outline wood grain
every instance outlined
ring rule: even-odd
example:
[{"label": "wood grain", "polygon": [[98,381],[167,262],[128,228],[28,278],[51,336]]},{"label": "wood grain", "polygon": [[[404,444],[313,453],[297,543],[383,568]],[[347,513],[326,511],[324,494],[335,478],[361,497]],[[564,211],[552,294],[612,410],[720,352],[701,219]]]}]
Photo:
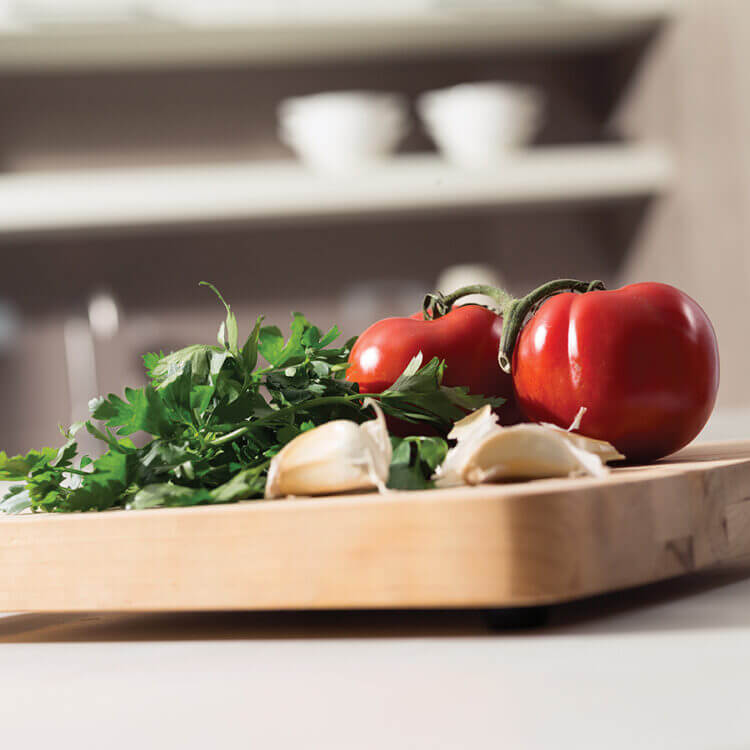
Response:
[{"label": "wood grain", "polygon": [[617,469],[606,479],[544,480],[519,484],[329,498],[250,502],[226,506],[87,514],[18,516],[0,520],[0,611],[58,611],[295,609],[519,606],[560,602],[675,576],[750,554],[750,441],[696,446],[654,466]]}]

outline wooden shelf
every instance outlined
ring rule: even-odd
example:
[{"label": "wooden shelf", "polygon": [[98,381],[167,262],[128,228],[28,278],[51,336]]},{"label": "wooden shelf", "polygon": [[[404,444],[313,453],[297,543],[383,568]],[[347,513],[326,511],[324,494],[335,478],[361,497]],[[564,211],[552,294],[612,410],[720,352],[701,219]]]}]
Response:
[{"label": "wooden shelf", "polygon": [[453,167],[434,154],[400,156],[363,172],[337,176],[313,173],[294,161],[91,170],[70,172],[6,174],[0,177],[0,235],[35,232],[228,221],[325,218],[395,212],[436,211],[521,204],[614,199],[657,194],[668,188],[674,171],[668,152],[657,145],[615,144],[607,145],[536,148],[520,153],[501,165],[485,171],[469,171]]},{"label": "wooden shelf", "polygon": [[379,13],[364,16],[302,17],[292,20],[260,20],[256,22],[227,25],[190,23],[190,16],[173,21],[51,26],[7,27],[0,32],[0,70],[85,68],[93,71],[110,68],[251,63],[255,64],[382,56],[411,56],[415,54],[530,48],[566,49],[595,47],[619,42],[650,29],[673,15],[680,0],[624,0],[618,3],[570,2],[488,8]]}]

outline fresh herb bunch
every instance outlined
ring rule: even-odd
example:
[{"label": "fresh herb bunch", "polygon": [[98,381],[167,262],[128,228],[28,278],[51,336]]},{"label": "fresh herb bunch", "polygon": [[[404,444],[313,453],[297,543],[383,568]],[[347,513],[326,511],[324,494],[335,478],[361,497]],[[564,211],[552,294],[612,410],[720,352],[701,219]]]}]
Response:
[{"label": "fresh herb bunch", "polygon": [[[287,341],[276,326],[263,326],[260,317],[240,347],[237,319],[214,285],[200,282],[212,288],[224,305],[227,315],[219,330],[218,345],[193,345],[170,354],[146,354],[143,359],[151,383],[141,388],[126,388],[124,398],[113,395],[91,401],[91,418],[62,431],[67,442],[58,450],[47,448],[12,458],[0,451],[0,479],[24,482],[12,487],[0,503],[0,510],[11,514],[25,510],[62,512],[225,503],[263,496],[270,459],[286,444],[302,432],[340,417],[360,422],[373,417],[372,410],[361,405],[365,396],[375,399],[386,414],[405,421],[425,423],[444,435],[453,421],[488,402],[499,405],[503,399],[489,399],[442,385],[444,365],[437,358],[422,366],[421,356],[415,357],[394,385],[381,394],[362,394],[344,376],[354,338],[339,347],[331,346],[340,334],[335,326],[325,334],[299,313],[294,313]],[[448,447],[442,437],[396,439],[389,486],[411,490],[429,486],[429,477]],[[106,450],[100,457],[78,456],[77,433],[83,429],[105,444]],[[143,432],[152,438],[140,448],[127,436]],[[259,354],[268,364],[258,367]]]}]

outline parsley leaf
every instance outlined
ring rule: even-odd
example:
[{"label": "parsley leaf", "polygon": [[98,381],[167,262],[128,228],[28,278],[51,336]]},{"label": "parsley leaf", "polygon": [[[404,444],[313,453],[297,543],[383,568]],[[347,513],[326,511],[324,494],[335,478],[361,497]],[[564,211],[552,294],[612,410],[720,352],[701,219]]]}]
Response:
[{"label": "parsley leaf", "polygon": [[445,363],[435,357],[423,367],[421,353],[412,359],[396,382],[378,397],[383,410],[387,413],[412,422],[424,422],[448,424],[460,419],[469,411],[475,410],[488,403],[496,407],[505,402],[503,398],[487,398],[481,395],[468,394],[468,389],[461,387],[449,387],[442,385]]},{"label": "parsley leaf", "polygon": [[431,478],[436,468],[444,459],[448,449],[448,445],[445,439],[437,437],[412,436],[405,438],[391,437],[393,453],[387,486],[392,489],[408,490],[427,489],[433,486]]},{"label": "parsley leaf", "polygon": [[[361,422],[372,418],[372,410],[362,404],[369,395],[393,418],[429,425],[437,437],[393,438],[394,452],[389,485],[403,490],[431,487],[430,477],[448,448],[444,438],[453,421],[488,402],[498,406],[503,399],[489,399],[443,385],[444,364],[435,358],[423,366],[421,355],[413,359],[398,380],[382,394],[363,394],[344,377],[355,338],[336,346],[340,333],[335,327],[324,333],[300,313],[293,313],[288,339],[274,326],[264,326],[258,317],[240,348],[239,327],[230,306],[212,284],[207,284],[216,294],[226,310],[216,345],[196,344],[171,353],[148,353],[142,358],[150,382],[141,388],[126,388],[124,394],[92,399],[90,419],[62,431],[66,441],[60,449],[46,448],[15,457],[0,453],[0,479],[16,481],[0,502],[1,512],[14,513],[24,510],[55,512],[89,511],[113,508],[145,508],[224,503],[263,496],[270,459],[300,433],[340,417]],[[102,453],[98,458],[79,454],[75,433],[82,428],[102,443]],[[146,437],[138,447],[128,436],[137,434]],[[261,356],[268,365],[258,365]]]},{"label": "parsley leaf", "polygon": [[[126,401],[112,393],[98,405],[91,416],[95,419],[104,421],[109,427],[118,428],[117,433],[121,435],[129,435],[139,431],[143,431],[153,435],[168,435],[174,432],[174,426],[170,420],[170,412],[164,399],[151,385],[139,389],[125,388]],[[170,386],[178,380],[179,376],[170,382]]]}]

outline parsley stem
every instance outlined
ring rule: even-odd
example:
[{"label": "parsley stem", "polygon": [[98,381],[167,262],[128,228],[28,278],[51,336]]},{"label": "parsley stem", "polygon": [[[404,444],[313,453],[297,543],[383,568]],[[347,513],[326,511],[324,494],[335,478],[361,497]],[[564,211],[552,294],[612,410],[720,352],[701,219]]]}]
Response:
[{"label": "parsley stem", "polygon": [[255,428],[275,420],[282,416],[293,413],[302,408],[308,408],[325,405],[341,404],[348,405],[359,399],[378,397],[382,394],[353,394],[346,396],[329,396],[312,399],[277,410],[271,415],[257,419],[250,423],[234,430],[209,442],[209,445],[218,446],[231,442]]}]

